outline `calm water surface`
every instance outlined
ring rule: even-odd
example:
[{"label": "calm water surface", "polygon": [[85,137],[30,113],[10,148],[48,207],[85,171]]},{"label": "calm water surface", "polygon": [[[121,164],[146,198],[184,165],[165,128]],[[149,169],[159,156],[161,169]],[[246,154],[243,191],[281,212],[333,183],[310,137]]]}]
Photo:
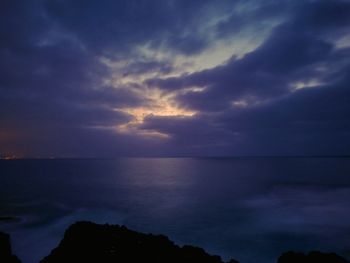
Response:
[{"label": "calm water surface", "polygon": [[127,158],[112,160],[26,160],[0,161],[0,217],[11,216],[17,219],[10,221],[0,221],[0,229],[11,234],[14,250],[24,263],[32,263],[37,262],[59,243],[67,226],[78,220],[90,220],[101,223],[122,224],[139,231],[166,234],[178,244],[193,244],[205,248],[208,252],[221,255],[224,259],[235,258],[244,263],[275,263],[279,254],[287,250],[319,250],[336,252],[350,258],[350,158],[144,158]]}]

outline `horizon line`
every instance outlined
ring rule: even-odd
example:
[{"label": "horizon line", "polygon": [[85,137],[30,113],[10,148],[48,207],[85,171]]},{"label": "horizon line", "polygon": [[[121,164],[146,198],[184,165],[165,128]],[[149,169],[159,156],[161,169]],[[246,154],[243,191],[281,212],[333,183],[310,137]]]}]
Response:
[{"label": "horizon line", "polygon": [[24,157],[0,158],[0,160],[6,161],[21,160],[103,160],[124,159],[153,159],[151,158],[157,159],[174,159],[178,158],[178,159],[182,158],[195,159],[222,159],[245,158],[350,158],[350,155],[247,155],[225,156],[185,156],[176,155],[172,156],[126,156],[104,157],[73,157],[75,156],[67,157],[36,157],[32,156]]}]

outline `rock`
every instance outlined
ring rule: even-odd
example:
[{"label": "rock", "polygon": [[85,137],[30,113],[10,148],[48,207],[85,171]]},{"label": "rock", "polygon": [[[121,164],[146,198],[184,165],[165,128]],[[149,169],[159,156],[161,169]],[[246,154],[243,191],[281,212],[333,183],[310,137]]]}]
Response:
[{"label": "rock", "polygon": [[278,262],[279,263],[349,263],[349,261],[338,255],[334,253],[324,253],[316,251],[311,252],[308,254],[294,252],[290,251],[283,254],[279,257]]},{"label": "rock", "polygon": [[180,247],[176,245],[165,236],[160,235],[144,234],[130,230],[123,226],[113,225],[100,225],[88,222],[77,222],[69,227],[66,231],[63,239],[58,246],[52,251],[50,255],[43,259],[40,263],[58,263],[81,262],[114,263],[118,262],[127,263],[143,262],[162,263],[183,263],[191,262],[208,263],[222,263],[221,258],[217,256],[210,255],[200,248],[191,246],[186,246]]},{"label": "rock", "polygon": [[21,261],[14,255],[12,253],[10,241],[10,237],[8,234],[1,232],[0,233],[0,262],[3,263],[20,263]]},{"label": "rock", "polygon": [[[223,263],[220,257],[210,255],[201,248],[187,245],[181,247],[175,244],[165,236],[159,235],[145,234],[127,229],[126,227],[117,225],[101,225],[88,222],[77,222],[69,227],[66,231],[64,237],[58,246],[46,257],[39,262],[44,263],[77,263],[81,262],[98,263],[134,263],[139,262],[162,263],[190,263],[194,262],[203,263]],[[307,254],[289,251],[280,256],[277,263],[350,263],[348,260],[334,253],[325,253],[314,251]],[[4,233],[0,232],[0,263],[20,263],[20,261],[16,256],[12,254],[9,235]],[[232,259],[227,263],[240,263]]]}]

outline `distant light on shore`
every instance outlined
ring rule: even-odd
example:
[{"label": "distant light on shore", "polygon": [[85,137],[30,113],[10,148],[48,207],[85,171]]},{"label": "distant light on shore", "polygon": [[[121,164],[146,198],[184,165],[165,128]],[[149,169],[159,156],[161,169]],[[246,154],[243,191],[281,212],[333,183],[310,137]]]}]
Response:
[{"label": "distant light on shore", "polygon": [[10,160],[19,159],[21,158],[17,156],[12,154],[0,154],[0,160]]}]

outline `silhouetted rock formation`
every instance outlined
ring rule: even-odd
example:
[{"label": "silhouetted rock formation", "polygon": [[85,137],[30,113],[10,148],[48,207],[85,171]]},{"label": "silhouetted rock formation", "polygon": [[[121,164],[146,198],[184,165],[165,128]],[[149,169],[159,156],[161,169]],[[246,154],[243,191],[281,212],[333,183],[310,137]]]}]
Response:
[{"label": "silhouetted rock formation", "polygon": [[43,259],[40,263],[58,263],[81,262],[114,263],[118,262],[129,263],[141,262],[178,263],[192,262],[207,263],[222,263],[220,256],[212,256],[206,253],[203,249],[190,246],[186,246],[180,247],[176,245],[165,236],[160,235],[144,234],[130,230],[123,226],[113,225],[100,225],[88,222],[78,222],[69,227],[58,247],[53,250],[50,255]]},{"label": "silhouetted rock formation", "polygon": [[[98,263],[135,263],[140,262],[163,263],[189,263],[193,262],[204,263],[223,263],[220,257],[210,255],[200,248],[191,246],[186,246],[180,247],[176,245],[165,236],[161,235],[144,234],[130,230],[123,226],[113,225],[100,225],[89,222],[77,222],[69,227],[66,231],[63,239],[60,243],[58,247],[52,250],[51,254],[43,259],[40,263],[77,263],[81,262]],[[290,251],[283,254],[279,257],[277,263],[350,263],[349,261],[338,255],[333,253],[311,252],[308,254],[293,252]],[[9,235],[4,233],[0,232],[0,263],[22,263],[19,259],[12,254]],[[227,263],[240,263],[232,259]]]},{"label": "silhouetted rock formation", "polygon": [[349,261],[341,257],[334,253],[325,253],[313,251],[308,254],[293,252],[287,252],[281,255],[278,260],[278,263],[349,263]]},{"label": "silhouetted rock formation", "polygon": [[0,262],[3,263],[20,263],[21,261],[14,255],[12,255],[10,240],[10,236],[9,235],[2,232],[0,232]]}]

